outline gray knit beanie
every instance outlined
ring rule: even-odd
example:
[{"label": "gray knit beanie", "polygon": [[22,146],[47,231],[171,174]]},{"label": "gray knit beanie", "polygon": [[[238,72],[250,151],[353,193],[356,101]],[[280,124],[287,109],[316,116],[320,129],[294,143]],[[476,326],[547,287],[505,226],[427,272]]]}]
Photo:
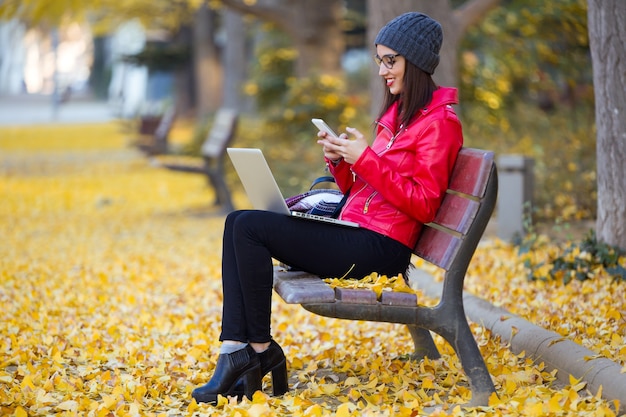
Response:
[{"label": "gray knit beanie", "polygon": [[410,12],[401,15],[395,18],[385,25],[379,32],[375,40],[376,45],[380,44],[388,47],[396,51],[419,68],[430,74],[434,73],[435,69],[439,62],[439,53],[443,39],[443,32],[440,24],[428,16],[424,14],[416,12]]}]

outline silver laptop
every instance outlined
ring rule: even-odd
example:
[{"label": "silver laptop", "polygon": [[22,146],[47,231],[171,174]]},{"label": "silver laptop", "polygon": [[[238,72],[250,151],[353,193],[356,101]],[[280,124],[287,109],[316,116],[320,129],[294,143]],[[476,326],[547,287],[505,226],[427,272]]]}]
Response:
[{"label": "silver laptop", "polygon": [[352,227],[359,227],[358,223],[322,216],[294,211],[290,211],[270,169],[260,149],[252,148],[227,148],[228,154],[243,185],[249,199],[255,209],[270,211],[305,219],[318,221]]}]

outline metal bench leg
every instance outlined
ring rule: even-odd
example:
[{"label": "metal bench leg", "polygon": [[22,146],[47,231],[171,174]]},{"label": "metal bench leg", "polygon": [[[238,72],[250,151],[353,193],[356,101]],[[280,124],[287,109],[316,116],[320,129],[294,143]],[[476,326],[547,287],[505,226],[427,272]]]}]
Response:
[{"label": "metal bench leg", "polygon": [[472,399],[469,406],[487,406],[490,397],[492,393],[496,393],[495,387],[479,349],[477,344],[467,322],[464,317],[457,317],[457,320],[450,320],[454,328],[447,328],[443,329],[441,334],[453,347],[461,362],[463,369],[467,375],[472,393]]},{"label": "metal bench leg", "polygon": [[217,179],[215,173],[208,169],[207,172],[207,181],[210,186],[213,190],[215,194],[213,205],[218,206],[222,204],[219,181]]},{"label": "metal bench leg", "polygon": [[429,330],[413,325],[406,325],[410,333],[414,343],[415,349],[414,353],[411,355],[411,359],[416,360],[420,360],[426,357],[432,359],[436,359],[440,358],[440,354],[434,342],[431,334]]},{"label": "metal bench leg", "polygon": [[209,177],[214,188],[216,195],[215,204],[222,206],[225,211],[230,212],[234,210],[230,196],[230,193],[224,180],[221,176],[214,173],[209,173]]},{"label": "metal bench leg", "polygon": [[218,162],[216,166],[212,166],[209,161],[205,160],[205,169],[208,177],[208,181],[214,190],[215,194],[215,200],[214,204],[217,205],[222,206],[226,212],[230,212],[234,210],[231,198],[230,192],[223,176],[222,164]]},{"label": "metal bench leg", "polygon": [[153,150],[152,148],[152,153],[156,155],[162,155],[167,154],[168,150],[168,140],[167,136],[155,136],[154,141]]}]

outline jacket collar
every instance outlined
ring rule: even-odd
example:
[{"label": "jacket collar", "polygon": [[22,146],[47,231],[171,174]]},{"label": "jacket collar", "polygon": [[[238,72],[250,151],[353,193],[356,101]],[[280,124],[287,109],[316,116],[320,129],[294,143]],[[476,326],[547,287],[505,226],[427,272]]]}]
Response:
[{"label": "jacket collar", "polygon": [[421,110],[421,114],[425,115],[431,112],[435,109],[439,107],[449,105],[458,104],[458,91],[456,88],[446,87],[441,87],[434,91],[432,100],[426,107]]}]

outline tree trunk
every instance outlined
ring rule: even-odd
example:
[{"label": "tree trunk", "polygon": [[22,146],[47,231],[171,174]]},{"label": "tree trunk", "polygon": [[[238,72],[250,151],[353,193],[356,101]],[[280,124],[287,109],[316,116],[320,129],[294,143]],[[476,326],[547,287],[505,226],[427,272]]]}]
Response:
[{"label": "tree trunk", "polygon": [[295,68],[296,76],[301,77],[318,73],[337,75],[341,73],[341,58],[345,50],[345,42],[341,24],[342,18],[342,2],[337,0],[318,0],[314,1],[303,0],[297,9],[292,7],[291,17],[281,27],[292,37],[295,47],[298,52],[298,57]]},{"label": "tree trunk", "polygon": [[204,117],[214,111],[221,105],[222,97],[222,71],[219,59],[219,54],[218,49],[215,43],[213,34],[215,27],[216,16],[214,11],[210,10],[205,2],[196,12],[194,26],[193,52],[195,73],[196,89],[197,116]]},{"label": "tree trunk", "polygon": [[303,77],[319,73],[332,74],[337,74],[341,72],[341,60],[345,47],[345,42],[341,26],[343,1],[339,0],[258,0],[254,2],[238,0],[221,0],[226,6],[242,13],[248,13],[258,17],[263,20],[274,23],[290,37],[298,54],[295,67],[297,77]]},{"label": "tree trunk", "polygon": [[626,82],[624,67],[626,56],[624,44],[626,37],[626,2],[622,0],[588,0],[588,27],[593,67],[593,79],[596,109],[597,147],[597,197],[598,203],[596,227],[596,233],[599,240],[626,250],[626,176],[624,172],[626,161]]},{"label": "tree trunk", "polygon": [[458,20],[464,16],[456,17],[448,0],[440,0],[435,2],[426,0],[415,1],[417,5],[417,10],[426,14],[436,20],[441,24],[444,35],[444,39],[440,54],[440,61],[433,78],[438,85],[454,87],[458,87],[458,52],[460,39],[462,34]]},{"label": "tree trunk", "polygon": [[[415,0],[388,0],[384,1],[376,0],[368,0],[367,5],[368,24],[367,29],[367,45],[371,51],[371,55],[375,55],[375,47],[374,43],[376,36],[382,27],[393,18],[406,12],[418,10]],[[381,104],[383,100],[384,86],[378,73],[379,68],[373,64],[370,71],[370,112],[373,119],[377,116],[381,109]]]},{"label": "tree trunk", "polygon": [[[196,105],[196,98],[194,93],[193,76],[194,76],[193,59],[189,64],[174,70],[174,76],[173,97],[175,101],[175,107],[177,115],[185,115],[194,110]],[[191,45],[193,34],[193,28],[187,25],[183,25],[176,36],[175,43],[183,45]]]},{"label": "tree trunk", "polygon": [[242,87],[245,80],[247,63],[246,42],[247,30],[242,16],[237,12],[229,10],[225,10],[223,14],[227,41],[223,53],[223,60],[225,71],[224,75],[223,94],[223,106],[241,111],[243,106],[243,100]]},{"label": "tree trunk", "polygon": [[[375,38],[378,32],[388,21],[405,12],[416,11],[423,13],[438,21],[442,25],[444,40],[440,54],[440,61],[433,78],[438,85],[454,87],[458,86],[458,55],[459,43],[467,28],[479,22],[488,12],[499,4],[501,0],[468,0],[456,10],[452,9],[449,0],[440,0],[436,1],[426,0],[368,0],[368,36],[369,44],[373,49]],[[370,80],[370,90],[372,94],[371,111],[374,116],[378,114],[384,91],[378,73],[378,68],[374,66]]]}]

